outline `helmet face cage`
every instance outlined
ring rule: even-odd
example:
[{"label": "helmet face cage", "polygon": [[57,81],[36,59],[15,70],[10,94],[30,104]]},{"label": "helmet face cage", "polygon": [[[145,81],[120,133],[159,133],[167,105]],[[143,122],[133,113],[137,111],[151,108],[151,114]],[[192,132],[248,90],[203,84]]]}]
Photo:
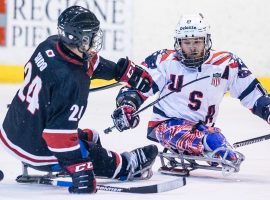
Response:
[{"label": "helmet face cage", "polygon": [[102,49],[103,39],[103,33],[101,29],[99,29],[97,33],[94,34],[91,41],[90,50],[92,52],[96,52],[96,53],[100,51]]},{"label": "helmet face cage", "polygon": [[80,52],[88,54],[89,49],[91,53],[96,53],[101,50],[103,41],[103,36],[102,32],[99,27],[100,23],[94,14],[90,11],[82,7],[78,6],[73,6],[68,8],[59,16],[58,21],[58,34],[62,42],[67,45],[72,47],[76,47]]},{"label": "helmet face cage", "polygon": [[[175,31],[175,35],[174,39],[175,39],[174,47],[177,52],[179,57],[181,58],[181,62],[182,62],[188,67],[194,68],[199,67],[200,67],[203,62],[208,58],[212,44],[211,39],[211,35],[209,31],[210,27],[205,21],[201,13],[197,15],[190,15],[182,16],[176,27]],[[203,38],[204,40],[204,47],[203,54],[201,57],[193,58],[188,58],[186,54],[182,49],[181,47],[181,43],[183,39],[195,39],[197,38]]]}]

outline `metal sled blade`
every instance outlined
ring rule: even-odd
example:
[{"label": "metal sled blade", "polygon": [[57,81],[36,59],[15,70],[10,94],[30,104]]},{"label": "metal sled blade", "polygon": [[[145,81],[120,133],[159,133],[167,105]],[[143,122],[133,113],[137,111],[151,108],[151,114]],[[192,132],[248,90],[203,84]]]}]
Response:
[{"label": "metal sled blade", "polygon": [[[177,175],[181,176],[184,172],[200,169],[208,170],[221,171],[224,176],[227,176],[231,174],[239,171],[241,163],[245,160],[244,155],[238,152],[234,152],[238,155],[238,160],[235,162],[230,161],[225,159],[227,155],[227,153],[226,152],[223,158],[214,158],[202,156],[194,156],[192,155],[178,154],[174,152],[172,153],[159,152],[159,156],[161,160],[162,167],[159,170],[160,173],[172,175]],[[165,160],[169,162],[166,165]],[[210,165],[206,163],[211,163],[214,165]]]},{"label": "metal sled blade", "polygon": [[163,166],[164,167],[160,167],[158,170],[158,172],[162,173],[163,174],[177,176],[185,177],[189,176],[189,170],[187,169],[182,169],[173,167]]}]

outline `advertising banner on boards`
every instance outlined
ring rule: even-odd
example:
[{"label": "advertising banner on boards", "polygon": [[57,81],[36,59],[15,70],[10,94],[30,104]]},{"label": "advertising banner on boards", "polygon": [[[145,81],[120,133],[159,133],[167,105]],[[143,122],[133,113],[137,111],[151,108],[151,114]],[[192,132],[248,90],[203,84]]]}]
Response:
[{"label": "advertising banner on boards", "polygon": [[131,56],[132,29],[132,1],[128,0],[16,0],[10,1],[0,0],[0,65],[9,66],[23,66],[28,60],[36,46],[50,35],[57,34],[57,19],[60,13],[66,8],[73,5],[79,5],[87,8],[94,12],[101,23],[101,27],[104,33],[104,41],[103,48],[100,55],[112,60],[115,61],[120,57],[127,56]]}]

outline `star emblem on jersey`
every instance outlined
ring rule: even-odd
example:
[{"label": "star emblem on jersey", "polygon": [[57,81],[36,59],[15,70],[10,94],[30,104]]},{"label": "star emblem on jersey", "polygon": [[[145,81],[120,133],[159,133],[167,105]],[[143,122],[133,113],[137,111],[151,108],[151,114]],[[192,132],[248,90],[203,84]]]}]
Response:
[{"label": "star emblem on jersey", "polygon": [[221,73],[214,73],[213,76],[211,84],[212,85],[216,87],[220,85],[221,79]]}]

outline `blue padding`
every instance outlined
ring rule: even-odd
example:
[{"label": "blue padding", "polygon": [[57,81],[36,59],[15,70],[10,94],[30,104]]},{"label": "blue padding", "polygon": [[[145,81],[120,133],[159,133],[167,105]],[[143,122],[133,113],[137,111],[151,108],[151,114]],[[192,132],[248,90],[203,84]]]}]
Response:
[{"label": "blue padding", "polygon": [[[224,147],[226,148],[230,146],[226,139],[222,133],[217,132],[215,133],[211,133],[206,135],[206,142],[208,146],[213,151],[220,147]],[[236,156],[234,152],[233,151],[229,151],[227,156],[226,159],[229,160],[235,160]],[[225,151],[224,150],[220,150],[218,153],[219,155],[223,157],[225,153]]]},{"label": "blue padding", "polygon": [[66,181],[57,181],[57,185],[56,183],[57,186],[66,187],[71,187],[73,185],[72,182]]},{"label": "blue padding", "polygon": [[224,134],[218,133],[211,133],[206,136],[206,142],[209,147],[214,151],[216,149],[220,147],[226,147],[226,140],[224,136],[222,135]]},{"label": "blue padding", "polygon": [[61,171],[62,168],[61,168],[59,164],[54,164],[56,165],[52,165],[51,168],[53,172],[57,171]]},{"label": "blue padding", "polygon": [[86,147],[84,143],[79,139],[78,138],[78,142],[80,145],[80,149],[82,157],[83,158],[87,158],[89,154],[89,152]]}]

